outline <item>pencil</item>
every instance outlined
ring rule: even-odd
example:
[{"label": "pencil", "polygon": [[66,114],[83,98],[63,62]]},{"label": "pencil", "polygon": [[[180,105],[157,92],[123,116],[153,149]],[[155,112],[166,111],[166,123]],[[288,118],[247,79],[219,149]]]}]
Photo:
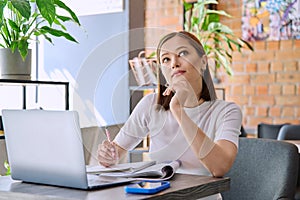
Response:
[{"label": "pencil", "polygon": [[106,126],[105,128],[105,133],[108,141],[111,142],[111,139],[110,134]]}]

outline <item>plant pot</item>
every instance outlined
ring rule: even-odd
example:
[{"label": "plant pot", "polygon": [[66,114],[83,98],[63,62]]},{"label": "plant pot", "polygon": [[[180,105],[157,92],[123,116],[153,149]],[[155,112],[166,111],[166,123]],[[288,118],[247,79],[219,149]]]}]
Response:
[{"label": "plant pot", "polygon": [[17,50],[13,53],[12,54],[11,49],[7,48],[4,49],[0,49],[0,61],[1,79],[13,79],[30,80],[31,78],[31,50],[28,50],[28,54],[24,62],[19,52]]}]

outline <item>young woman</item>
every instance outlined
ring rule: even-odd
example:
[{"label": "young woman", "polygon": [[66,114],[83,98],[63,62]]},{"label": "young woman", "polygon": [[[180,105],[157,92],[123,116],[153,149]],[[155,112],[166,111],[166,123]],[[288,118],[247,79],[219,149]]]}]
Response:
[{"label": "young woman", "polygon": [[[217,100],[205,53],[201,44],[195,36],[187,32],[182,31],[171,33],[162,38],[157,49],[157,58],[163,77],[159,78],[162,82],[165,77],[166,85],[159,84],[158,93],[145,96],[138,104],[135,108],[133,112],[112,143],[105,141],[98,147],[98,157],[99,163],[105,166],[109,166],[115,163],[118,158],[124,156],[127,151],[133,149],[149,132],[150,140],[150,145],[149,154],[150,158],[157,161],[180,160],[182,164],[178,172],[203,175],[212,175],[219,178],[229,171],[236,157],[242,118],[241,112],[238,106],[234,103],[221,100]],[[207,199],[220,199],[220,195],[214,195]]]}]

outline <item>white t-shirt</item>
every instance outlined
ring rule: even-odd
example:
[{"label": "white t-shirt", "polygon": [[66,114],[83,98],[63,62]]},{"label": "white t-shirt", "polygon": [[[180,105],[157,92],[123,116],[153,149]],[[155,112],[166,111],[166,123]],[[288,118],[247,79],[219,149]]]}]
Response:
[{"label": "white t-shirt", "polygon": [[[158,94],[149,94],[142,99],[136,106],[130,117],[114,140],[119,146],[127,150],[131,150],[137,145],[149,134],[150,140],[149,156],[152,160],[161,161],[180,160],[182,164],[177,173],[184,173],[202,175],[211,175],[211,174],[200,161],[189,146],[180,127],[170,111],[166,111],[163,109],[157,109],[156,96]],[[221,100],[216,100],[214,101],[207,101],[196,107],[192,108],[184,108],[187,114],[210,139],[214,141],[221,140],[227,140],[238,146],[238,141],[242,119],[241,109],[234,103]]]}]

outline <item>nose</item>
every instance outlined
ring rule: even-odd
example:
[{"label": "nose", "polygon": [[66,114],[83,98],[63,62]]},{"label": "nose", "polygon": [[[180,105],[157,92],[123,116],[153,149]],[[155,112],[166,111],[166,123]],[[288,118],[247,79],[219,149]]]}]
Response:
[{"label": "nose", "polygon": [[177,56],[175,55],[174,55],[171,60],[171,68],[174,69],[180,67],[180,62]]}]

